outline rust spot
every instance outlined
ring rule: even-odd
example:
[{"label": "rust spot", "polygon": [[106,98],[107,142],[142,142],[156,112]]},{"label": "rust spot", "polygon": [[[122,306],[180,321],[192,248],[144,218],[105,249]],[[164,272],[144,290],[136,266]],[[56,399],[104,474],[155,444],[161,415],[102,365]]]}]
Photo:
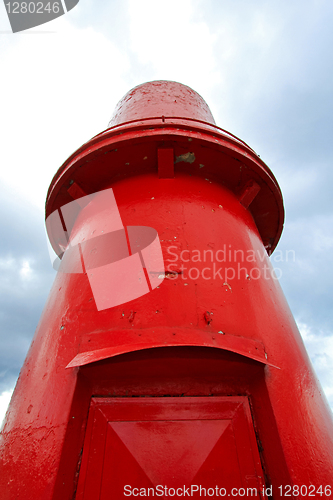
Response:
[{"label": "rust spot", "polygon": [[178,275],[182,274],[182,272],[181,270],[178,270],[174,271],[165,271],[164,276],[165,278],[170,279],[176,279]]}]

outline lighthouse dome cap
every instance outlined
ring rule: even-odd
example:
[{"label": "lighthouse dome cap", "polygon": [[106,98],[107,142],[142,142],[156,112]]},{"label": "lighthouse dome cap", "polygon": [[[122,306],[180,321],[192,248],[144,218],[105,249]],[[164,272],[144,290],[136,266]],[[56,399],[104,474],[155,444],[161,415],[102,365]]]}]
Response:
[{"label": "lighthouse dome cap", "polygon": [[112,127],[131,122],[164,117],[167,118],[178,118],[204,122],[212,125],[216,125],[212,114],[205,100],[196,92],[189,87],[174,81],[160,80],[142,84],[137,86],[131,90],[118,102],[108,126]]}]

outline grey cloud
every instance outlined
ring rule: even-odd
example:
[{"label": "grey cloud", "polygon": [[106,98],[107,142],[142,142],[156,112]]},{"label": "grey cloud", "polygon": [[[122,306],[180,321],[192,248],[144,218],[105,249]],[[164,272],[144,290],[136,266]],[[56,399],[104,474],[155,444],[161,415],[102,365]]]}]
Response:
[{"label": "grey cloud", "polygon": [[1,344],[0,359],[0,392],[10,389],[14,384],[24,360],[40,316],[55,274],[49,261],[45,235],[43,227],[43,213],[22,200],[15,198],[15,194],[2,187],[0,195],[0,232],[1,236],[0,259],[0,340]]},{"label": "grey cloud", "polygon": [[[273,266],[282,269],[281,283],[292,311],[298,320],[310,325],[318,335],[332,333],[333,315],[332,303],[333,255],[333,236],[332,232],[333,217],[313,217],[312,219],[300,218],[287,222],[283,238],[278,248],[284,258],[283,262],[276,261],[273,253],[272,260]],[[295,250],[295,260],[291,259],[286,263],[285,256],[287,250]]]}]

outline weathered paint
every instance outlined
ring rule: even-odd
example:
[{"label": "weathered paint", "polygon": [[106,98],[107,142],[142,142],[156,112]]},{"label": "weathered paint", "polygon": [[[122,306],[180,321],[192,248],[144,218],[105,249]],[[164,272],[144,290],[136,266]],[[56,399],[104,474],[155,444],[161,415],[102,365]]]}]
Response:
[{"label": "weathered paint", "polygon": [[[277,494],[279,485],[329,485],[333,476],[333,430],[331,414],[280,286],[274,277],[268,255],[277,245],[283,226],[283,206],[281,193],[273,174],[251,148],[230,134],[216,127],[208,107],[201,97],[190,89],[174,82],[151,82],[138,87],[129,92],[118,106],[111,127],[85,144],[64,163],[51,183],[46,204],[46,216],[76,198],[112,187],[124,226],[149,226],[158,231],[166,267],[165,279],[154,291],[125,304],[98,312],[86,274],[58,273],[13,395],[1,437],[1,500],[70,500],[75,498],[81,463],[88,463],[89,457],[83,447],[92,398],[130,398],[134,396],[168,396],[167,401],[179,396],[246,398],[249,402],[265,481]],[[95,231],[96,225],[105,223],[105,212],[89,217],[84,208],[75,224],[75,231]],[[56,228],[50,228],[49,238],[56,251],[59,239]],[[228,258],[228,250],[239,250],[238,258]],[[241,261],[243,256],[254,255],[256,259]],[[173,149],[174,166],[169,164]]]}]

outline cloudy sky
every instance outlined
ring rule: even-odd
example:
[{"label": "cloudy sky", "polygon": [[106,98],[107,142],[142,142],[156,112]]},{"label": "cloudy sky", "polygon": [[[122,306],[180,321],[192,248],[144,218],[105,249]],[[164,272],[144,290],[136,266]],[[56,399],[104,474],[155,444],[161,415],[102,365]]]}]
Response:
[{"label": "cloudy sky", "polygon": [[282,271],[281,283],[329,401],[333,408],[333,309],[331,304],[333,291],[333,204],[332,199],[333,163],[333,56],[333,0],[167,0],[80,0],[79,4],[66,15],[46,24],[24,32],[12,34],[4,5],[0,3],[0,134],[1,148],[0,171],[0,340],[0,421],[7,405],[55,275],[49,261],[44,228],[44,205],[47,189],[56,170],[70,154],[91,137],[105,129],[117,101],[131,88],[146,81],[164,79],[179,81],[199,92],[208,103],[218,124],[247,142],[272,169],[282,189],[286,213],[285,228],[278,248],[284,256],[286,250],[295,250],[295,259],[272,263]]}]

